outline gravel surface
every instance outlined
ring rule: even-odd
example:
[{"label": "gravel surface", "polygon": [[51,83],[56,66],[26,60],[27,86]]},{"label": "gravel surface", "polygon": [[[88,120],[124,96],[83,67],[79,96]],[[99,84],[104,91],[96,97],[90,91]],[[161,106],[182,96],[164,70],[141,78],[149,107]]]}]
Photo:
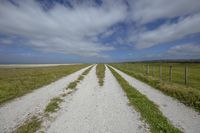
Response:
[{"label": "gravel surface", "polygon": [[7,132],[5,133],[10,132],[14,129],[19,125],[24,122],[27,118],[29,118],[35,114],[43,112],[43,111],[48,103],[49,103],[50,99],[60,94],[64,91],[66,87],[70,82],[75,80],[82,72],[88,68],[89,67],[82,69],[57,81],[33,91],[33,92],[18,98],[17,98],[11,102],[8,103],[0,107],[0,132],[2,133]]},{"label": "gravel surface", "polygon": [[179,128],[185,132],[186,133],[200,133],[200,114],[191,108],[188,107],[181,103],[177,100],[169,96],[164,95],[163,93],[140,81],[126,74],[119,70],[114,68],[120,75],[128,81],[131,86],[132,84],[132,86],[143,94],[145,95],[152,101],[159,106],[159,108],[164,115],[178,128]]},{"label": "gravel surface", "polygon": [[61,104],[61,108],[58,112],[57,118],[50,124],[46,130],[49,133],[109,133],[130,133],[134,132],[141,133],[149,133],[148,125],[143,123],[140,119],[140,115],[138,112],[134,111],[132,107],[128,106],[128,100],[123,91],[113,76],[108,68],[106,68],[105,78],[105,82],[103,87],[99,87],[97,78],[95,72],[96,67],[93,67],[89,74],[86,77],[77,87],[77,89],[70,97],[66,95],[65,101]]}]

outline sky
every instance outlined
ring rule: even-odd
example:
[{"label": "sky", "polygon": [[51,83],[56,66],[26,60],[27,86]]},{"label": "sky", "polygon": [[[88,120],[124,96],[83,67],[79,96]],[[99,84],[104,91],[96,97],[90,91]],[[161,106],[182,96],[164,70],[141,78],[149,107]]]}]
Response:
[{"label": "sky", "polygon": [[199,0],[27,0],[0,0],[0,64],[21,63],[84,63],[113,62],[130,61],[153,60],[178,59],[200,59],[200,4]]}]

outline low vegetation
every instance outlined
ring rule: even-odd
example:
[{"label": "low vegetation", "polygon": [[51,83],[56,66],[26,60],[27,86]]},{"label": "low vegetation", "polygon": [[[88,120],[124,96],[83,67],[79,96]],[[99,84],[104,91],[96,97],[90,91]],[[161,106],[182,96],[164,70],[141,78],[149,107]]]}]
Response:
[{"label": "low vegetation", "polygon": [[46,107],[45,112],[56,112],[59,108],[59,103],[63,101],[60,97],[56,97],[52,99],[51,100],[47,106]]},{"label": "low vegetation", "polygon": [[123,78],[115,71],[111,68],[109,66],[109,68],[125,92],[129,100],[130,104],[134,106],[140,113],[143,119],[149,124],[151,132],[156,133],[181,133],[181,131],[173,126],[168,120],[167,118],[163,116],[163,115],[155,104],[151,101],[144,95],[142,94],[134,88]]},{"label": "low vegetation", "polygon": [[192,107],[198,111],[200,112],[200,91],[197,89],[192,87],[188,87],[180,84],[167,82],[167,81],[160,80],[156,78],[149,76],[148,77],[143,74],[137,72],[131,69],[132,65],[129,66],[129,64],[115,64],[111,65],[113,66],[129,75],[138,79],[161,91],[167,95],[168,95],[177,99],[184,104],[188,106]]},{"label": "low vegetation", "polygon": [[96,68],[96,74],[98,78],[99,85],[102,86],[103,86],[104,82],[105,72],[105,65],[103,64],[98,64]]},{"label": "low vegetation", "polygon": [[78,79],[70,83],[67,87],[67,88],[74,89],[80,81],[84,79],[84,77],[88,74],[92,67],[91,67],[87,69],[77,78]]},{"label": "low vegetation", "polygon": [[1,104],[7,101],[23,95],[32,91],[33,90],[48,84],[64,76],[66,76],[78,70],[87,66],[89,65],[63,65],[61,66],[39,67],[25,68],[0,68],[0,104]]},{"label": "low vegetation", "polygon": [[38,118],[35,116],[33,116],[33,117],[25,122],[24,123],[24,124],[17,129],[16,129],[15,133],[34,133],[41,127],[42,121]]}]

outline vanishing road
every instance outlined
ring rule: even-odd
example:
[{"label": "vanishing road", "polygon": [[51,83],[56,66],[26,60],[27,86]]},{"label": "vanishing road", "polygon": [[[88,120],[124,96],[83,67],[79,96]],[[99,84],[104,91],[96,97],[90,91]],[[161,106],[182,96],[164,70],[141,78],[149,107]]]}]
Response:
[{"label": "vanishing road", "polygon": [[[96,74],[96,65],[94,65],[91,70],[80,83],[79,83],[74,91],[63,98],[63,102],[60,103],[60,109],[56,112],[50,115],[50,119],[44,119],[41,128],[38,132],[42,131],[49,133],[120,133],[150,133],[149,125],[141,119],[141,114],[132,107],[129,104],[127,97],[117,81],[106,65],[104,84],[103,86],[99,86],[98,80]],[[34,115],[41,114],[44,110],[46,106],[52,98],[58,96],[67,91],[66,88],[69,83],[77,79],[79,75],[89,67],[87,67],[44,87],[38,89],[29,94],[16,99],[15,100],[0,107],[0,132],[12,132],[27,119]],[[170,97],[165,95],[159,91],[114,68],[128,83],[149,99],[155,103],[163,114],[174,126],[187,133],[196,133],[200,132],[200,114]]]}]

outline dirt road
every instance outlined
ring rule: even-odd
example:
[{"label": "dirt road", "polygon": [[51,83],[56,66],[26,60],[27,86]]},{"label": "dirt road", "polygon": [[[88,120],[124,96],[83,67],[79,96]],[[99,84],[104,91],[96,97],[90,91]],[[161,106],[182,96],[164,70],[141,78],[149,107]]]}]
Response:
[{"label": "dirt road", "polygon": [[57,119],[51,123],[47,127],[45,132],[52,133],[57,133],[55,132],[64,133],[66,132],[73,133],[123,133],[121,132],[130,133],[135,132],[140,133],[144,133],[148,132],[147,130],[147,126],[140,120],[140,116],[138,112],[134,111],[128,104],[128,100],[124,94],[124,93],[115,79],[108,68],[106,68],[105,79],[105,83],[103,87],[99,87],[98,82],[95,71],[96,67],[93,67],[91,71],[88,75],[77,87],[78,88],[70,97],[66,97],[65,102],[61,105],[61,109],[58,113]]}]

